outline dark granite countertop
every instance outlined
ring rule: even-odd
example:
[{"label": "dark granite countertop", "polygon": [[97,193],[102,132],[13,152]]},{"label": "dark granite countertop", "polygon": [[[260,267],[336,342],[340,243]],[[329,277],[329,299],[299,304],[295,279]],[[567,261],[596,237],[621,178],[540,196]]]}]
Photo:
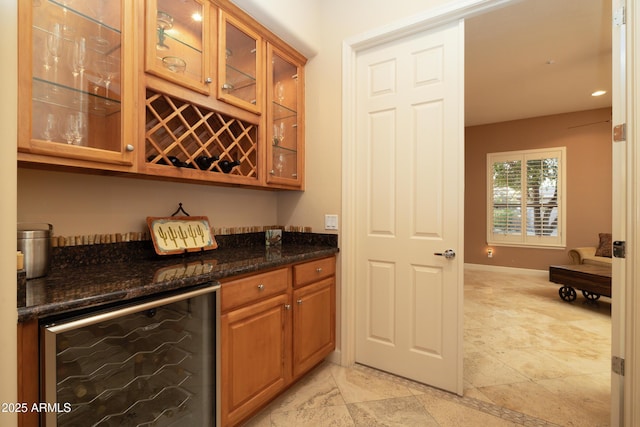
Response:
[{"label": "dark granite countertop", "polygon": [[[269,248],[255,238],[253,244],[234,246],[230,241],[214,250],[196,254],[172,256],[157,256],[148,245],[126,245],[127,250],[110,256],[95,253],[96,248],[77,249],[72,256],[59,256],[48,275],[42,278],[19,281],[18,298],[18,321],[22,322],[89,308],[97,308],[106,305],[188,288],[219,280],[224,278],[332,255],[338,252],[337,240],[322,234],[319,240],[308,236],[283,237],[283,246]],[[95,261],[101,256],[105,258],[104,262]],[[99,246],[110,246],[109,250],[113,251],[112,245],[94,245]],[[126,253],[133,246],[135,251]]]}]

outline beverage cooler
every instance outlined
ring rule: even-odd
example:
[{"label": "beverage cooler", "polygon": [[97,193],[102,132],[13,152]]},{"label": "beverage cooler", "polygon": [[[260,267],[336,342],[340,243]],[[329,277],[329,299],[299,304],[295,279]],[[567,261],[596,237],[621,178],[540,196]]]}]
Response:
[{"label": "beverage cooler", "polygon": [[46,322],[41,328],[43,371],[43,401],[55,406],[57,411],[47,412],[43,420],[46,426],[84,427],[167,426],[218,426],[219,422],[219,285],[209,285],[198,289],[163,298],[142,301],[137,303]]}]

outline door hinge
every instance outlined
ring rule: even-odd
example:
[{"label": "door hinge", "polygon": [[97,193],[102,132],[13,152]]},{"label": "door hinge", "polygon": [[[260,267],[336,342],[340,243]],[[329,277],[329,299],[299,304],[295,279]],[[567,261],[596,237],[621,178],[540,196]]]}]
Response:
[{"label": "door hinge", "polygon": [[615,125],[613,128],[613,141],[616,142],[626,141],[626,123],[622,123],[622,124]]},{"label": "door hinge", "polygon": [[626,242],[624,241],[615,241],[612,243],[612,247],[613,257],[620,258],[626,258]]},{"label": "door hinge", "polygon": [[613,21],[614,25],[619,26],[626,24],[626,17],[625,8],[624,6],[615,10],[613,14]]},{"label": "door hinge", "polygon": [[618,356],[612,356],[612,372],[613,372],[621,376],[625,376],[625,359]]}]

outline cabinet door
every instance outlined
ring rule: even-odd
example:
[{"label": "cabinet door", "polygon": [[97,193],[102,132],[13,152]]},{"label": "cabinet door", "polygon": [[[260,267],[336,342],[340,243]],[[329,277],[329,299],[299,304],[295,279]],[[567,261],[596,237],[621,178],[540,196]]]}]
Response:
[{"label": "cabinet door", "polygon": [[221,339],[222,421],[223,425],[234,425],[241,421],[285,387],[290,377],[290,355],[290,313],[287,294],[283,294],[247,307],[229,312],[221,316]]},{"label": "cabinet door", "polygon": [[304,119],[303,110],[304,85],[303,66],[281,51],[269,44],[267,48],[267,136],[268,145],[267,156],[267,183],[300,188],[303,184],[303,158]]},{"label": "cabinet door", "polygon": [[132,165],[134,147],[127,144],[133,131],[133,61],[124,61],[131,49],[131,32],[126,37],[123,28],[131,29],[133,20],[132,3],[123,1],[94,0],[90,2],[60,2],[48,1],[20,2],[20,49],[32,54],[20,56],[19,90],[20,130],[18,149],[23,152],[59,157],[128,165]]},{"label": "cabinet door", "polygon": [[209,95],[212,81],[212,47],[210,43],[211,11],[210,3],[203,0],[184,0],[177,2],[173,0],[147,0],[146,17],[146,71],[153,74],[193,90]]},{"label": "cabinet door", "polygon": [[294,378],[306,372],[322,360],[335,349],[335,283],[334,278],[329,278],[295,290],[293,294],[293,374]]},{"label": "cabinet door", "polygon": [[262,41],[261,37],[249,27],[222,10],[219,13],[218,29],[219,33],[218,64],[218,98],[231,104],[255,113],[261,113],[264,79],[263,74]]}]

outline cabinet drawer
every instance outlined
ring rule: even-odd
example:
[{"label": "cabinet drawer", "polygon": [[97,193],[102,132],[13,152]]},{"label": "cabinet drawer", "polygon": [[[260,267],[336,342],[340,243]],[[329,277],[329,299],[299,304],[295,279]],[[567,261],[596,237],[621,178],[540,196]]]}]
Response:
[{"label": "cabinet drawer", "polygon": [[325,259],[316,260],[294,266],[294,286],[298,286],[302,285],[335,275],[335,257],[323,258]]},{"label": "cabinet drawer", "polygon": [[288,269],[284,268],[278,270],[262,273],[222,283],[221,292],[221,311],[225,311],[235,307],[253,302],[269,296],[275,295],[286,291],[288,287]]}]

